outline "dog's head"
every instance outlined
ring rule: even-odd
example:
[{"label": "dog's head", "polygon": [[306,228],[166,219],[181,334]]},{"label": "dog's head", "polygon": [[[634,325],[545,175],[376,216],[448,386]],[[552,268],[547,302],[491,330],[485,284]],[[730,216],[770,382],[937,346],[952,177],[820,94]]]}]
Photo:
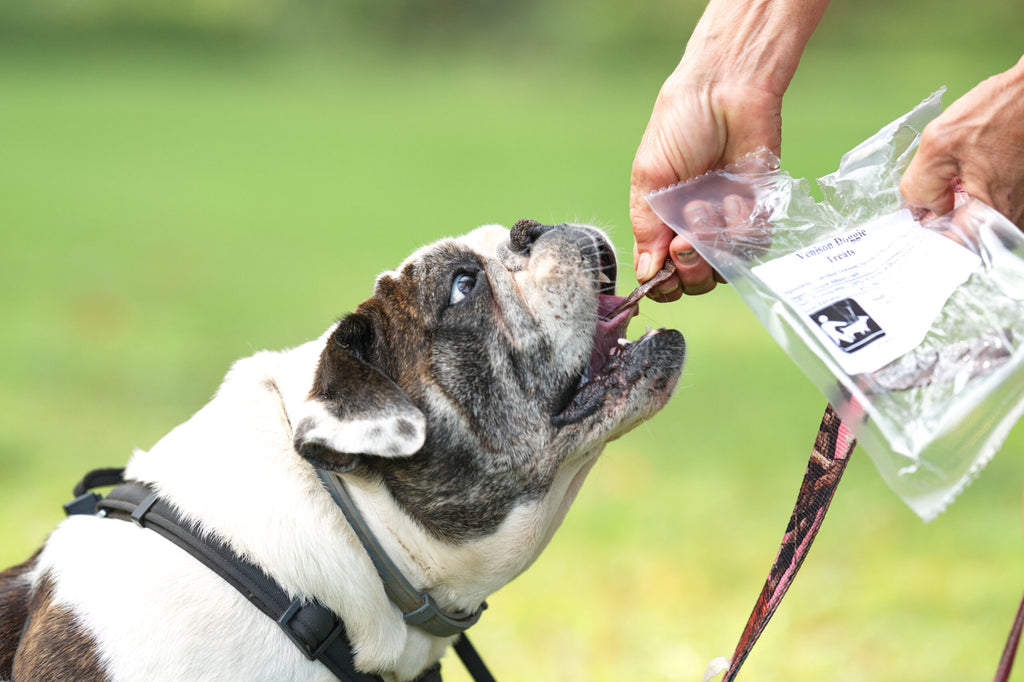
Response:
[{"label": "dog's head", "polygon": [[[602,319],[621,299],[614,296],[617,263],[609,240],[596,229],[578,225],[545,226],[521,220],[510,231],[494,225],[419,249],[396,270],[379,276],[373,296],[335,326],[322,353],[307,403],[294,428],[297,451],[318,467],[378,480],[405,511],[437,539],[457,543],[492,534],[518,505],[541,504],[560,511],[547,514],[554,526],[560,521],[585,472],[606,442],[620,435],[665,404],[678,378],[684,355],[683,337],[674,330],[653,331],[631,344],[621,340],[635,308],[608,319]],[[557,476],[574,483],[552,487]],[[534,530],[549,537],[554,528]]]}]

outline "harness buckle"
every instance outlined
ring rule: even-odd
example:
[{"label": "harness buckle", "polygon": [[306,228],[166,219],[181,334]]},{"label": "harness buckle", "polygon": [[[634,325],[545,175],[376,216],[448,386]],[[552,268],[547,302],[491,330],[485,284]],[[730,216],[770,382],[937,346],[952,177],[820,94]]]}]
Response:
[{"label": "harness buckle", "polygon": [[97,505],[103,496],[94,492],[85,492],[74,499],[64,504],[63,508],[67,516],[78,515],[93,515],[97,513]]},{"label": "harness buckle", "polygon": [[295,599],[277,621],[278,624],[291,641],[295,644],[308,660],[313,661],[319,659],[330,645],[344,632],[344,625],[342,619],[337,619],[337,623],[324,640],[314,649],[292,626],[292,622],[295,617],[304,606],[301,599]]}]

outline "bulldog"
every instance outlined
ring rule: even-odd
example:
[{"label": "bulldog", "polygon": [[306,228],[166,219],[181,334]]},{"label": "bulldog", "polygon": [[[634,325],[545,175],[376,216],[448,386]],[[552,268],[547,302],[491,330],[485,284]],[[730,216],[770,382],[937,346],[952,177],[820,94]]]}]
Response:
[{"label": "bulldog", "polygon": [[[529,567],[550,540],[604,445],[663,407],[676,386],[685,354],[684,338],[675,330],[651,330],[631,343],[622,338],[637,304],[615,296],[616,259],[610,241],[597,229],[579,225],[546,226],[524,219],[510,229],[490,225],[419,249],[400,266],[379,276],[370,297],[316,340],[283,352],[260,352],[233,365],[212,401],[146,451],[134,451],[124,474],[178,513],[198,536],[219,543],[270,578],[299,605],[316,601],[336,616],[360,679],[406,682],[432,671],[456,635],[426,631],[392,602],[377,566],[324,481],[340,484],[393,565],[444,614],[477,614],[487,597]],[[141,524],[109,518],[103,512],[70,516],[59,524],[33,558],[0,574],[0,680],[177,680],[333,680],[339,676],[293,642],[287,630],[195,557]]]}]

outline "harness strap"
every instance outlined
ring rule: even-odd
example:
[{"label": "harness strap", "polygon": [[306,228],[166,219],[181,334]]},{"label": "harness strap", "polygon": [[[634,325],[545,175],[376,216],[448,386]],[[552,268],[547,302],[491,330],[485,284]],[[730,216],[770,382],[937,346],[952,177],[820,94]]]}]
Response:
[{"label": "harness strap", "polygon": [[341,477],[337,474],[321,469],[316,469],[318,476],[346,518],[371,560],[382,582],[389,599],[400,609],[407,624],[418,627],[433,636],[446,637],[462,633],[478,621],[487,603],[472,613],[454,613],[437,606],[429,593],[416,590],[389,556],[354,503]]},{"label": "harness strap", "polygon": [[158,496],[150,486],[136,482],[129,482],[115,488],[96,505],[97,511],[110,518],[128,520],[143,528],[150,529],[182,548],[248,598],[251,603],[276,622],[308,660],[318,660],[340,679],[349,682],[382,682],[379,676],[357,672],[343,623],[332,611],[317,602],[291,598],[279,584],[256,565],[242,558],[223,542],[206,534],[200,534],[195,526],[184,521],[176,508]]},{"label": "harness strap", "polygon": [[[353,656],[343,623],[332,611],[318,602],[291,598],[277,582],[257,566],[241,557],[223,542],[207,534],[200,534],[194,524],[184,521],[176,508],[158,496],[150,486],[137,482],[124,483],[111,490],[105,498],[86,490],[89,485],[112,485],[123,479],[123,470],[105,470],[91,473],[75,488],[78,498],[64,506],[70,515],[96,513],[105,517],[130,521],[141,527],[154,531],[186,551],[235,588],[266,615],[274,620],[289,638],[309,660],[318,660],[343,682],[383,682],[381,677],[356,670]],[[417,678],[417,682],[441,682],[439,662]]]},{"label": "harness strap", "polygon": [[472,678],[476,682],[496,682],[486,665],[464,632],[455,642],[453,646],[458,655]]}]

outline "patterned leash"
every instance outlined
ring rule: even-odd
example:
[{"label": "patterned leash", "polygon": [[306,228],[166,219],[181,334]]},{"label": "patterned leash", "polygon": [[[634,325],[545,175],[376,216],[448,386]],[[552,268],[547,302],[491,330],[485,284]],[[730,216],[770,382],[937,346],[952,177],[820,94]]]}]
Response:
[{"label": "patterned leash", "polygon": [[705,681],[724,671],[723,682],[732,682],[761,634],[776,610],[798,571],[821,525],[855,444],[855,439],[829,404],[824,413],[795,506],[775,560],[731,659],[714,659],[705,673]]},{"label": "patterned leash", "polygon": [[[706,682],[724,671],[722,682],[733,682],[754,645],[778,607],[802,564],[824,519],[826,513],[856,443],[855,438],[829,404],[823,416],[796,503],[775,560],[730,661],[723,658],[713,660],[703,676]],[[1010,674],[1024,622],[1024,599],[1022,599],[993,682],[1007,682]]]}]

